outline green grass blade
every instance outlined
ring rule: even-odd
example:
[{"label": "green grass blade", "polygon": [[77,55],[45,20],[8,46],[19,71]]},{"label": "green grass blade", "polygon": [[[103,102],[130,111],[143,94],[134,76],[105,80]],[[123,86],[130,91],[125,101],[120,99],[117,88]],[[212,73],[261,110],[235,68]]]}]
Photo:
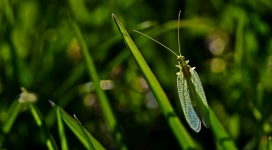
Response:
[{"label": "green grass blade", "polygon": [[[83,145],[87,148],[88,148],[88,143],[85,138],[82,134],[82,132],[76,120],[74,119],[62,109],[60,107],[61,116],[63,120],[66,124],[78,138]],[[85,129],[84,129],[87,134],[93,145],[96,150],[104,150],[105,148]],[[56,108],[56,104],[51,101],[49,101],[51,105],[55,110]]]},{"label": "green grass blade", "polygon": [[158,103],[166,119],[176,138],[178,142],[183,149],[195,149],[196,145],[180,121],[173,109],[167,97],[159,83],[154,75],[150,69],[142,56],[137,48],[124,28],[114,15],[113,14],[113,18],[117,26],[123,37],[126,44],[129,48],[135,60],[142,72]]},{"label": "green grass blade", "polygon": [[2,146],[5,140],[5,134],[8,134],[10,131],[17,117],[21,110],[24,105],[23,103],[19,102],[18,97],[17,95],[17,97],[13,102],[10,108],[7,113],[7,116],[3,124],[3,126],[1,126],[0,143],[0,148],[2,148]]},{"label": "green grass blade", "polygon": [[3,7],[4,9],[7,20],[9,23],[9,24],[13,26],[14,24],[14,16],[11,4],[9,0],[3,0],[2,2],[2,6],[3,5],[5,6]]},{"label": "green grass blade", "polygon": [[26,89],[23,87],[21,88],[22,92],[20,96],[19,101],[20,102],[28,104],[30,110],[37,124],[41,129],[46,141],[46,146],[47,144],[48,149],[53,150],[58,150],[58,148],[53,137],[50,133],[44,118],[43,117],[38,108],[35,104],[36,103],[33,103],[37,101],[37,97],[36,95],[32,93],[28,93]]},{"label": "green grass blade", "polygon": [[269,150],[272,150],[272,139],[269,138],[268,140],[268,144]]},{"label": "green grass blade", "polygon": [[17,97],[13,102],[9,110],[8,111],[7,115],[8,117],[6,119],[2,128],[2,132],[5,134],[9,133],[9,132],[13,125],[23,105],[23,103],[21,103],[17,100],[19,99]]},{"label": "green grass blade", "polygon": [[236,150],[237,148],[233,140],[232,139],[225,130],[211,109],[209,109],[210,114],[210,118],[211,128],[213,132],[215,137],[217,140],[225,150]]},{"label": "green grass blade", "polygon": [[244,10],[236,9],[238,10],[235,10],[239,12],[236,17],[237,17],[238,22],[237,23],[235,39],[236,40],[235,43],[236,43],[235,46],[234,61],[237,66],[238,67],[240,68],[243,62],[242,63],[242,59],[244,55],[244,31],[245,21],[246,16],[243,11]]},{"label": "green grass blade", "polygon": [[78,123],[82,133],[86,140],[88,144],[88,149],[91,150],[95,150],[94,147],[87,134],[81,123],[78,119],[74,113],[74,117]]},{"label": "green grass blade", "polygon": [[[56,90],[58,94],[61,99],[59,99],[59,104],[61,104],[64,109],[66,105],[67,105],[76,94],[73,94],[76,92],[69,92],[66,90],[70,87],[82,76],[85,69],[85,65],[84,62],[82,62],[72,71],[70,76],[59,86],[57,90]],[[54,122],[56,118],[54,110],[50,110],[45,116],[46,122],[47,122],[49,127],[51,127]],[[68,97],[71,99],[69,100],[68,100],[62,97]]]},{"label": "green grass blade", "polygon": [[70,149],[68,147],[65,131],[65,127],[64,129],[63,123],[61,117],[61,111],[59,105],[57,105],[56,108],[57,119],[59,132],[61,144],[61,148],[62,150],[66,150]]},{"label": "green grass blade", "polygon": [[87,45],[84,39],[78,26],[75,21],[70,18],[70,22],[75,34],[80,46],[82,50],[83,55],[86,63],[88,72],[96,88],[96,90],[101,107],[105,118],[107,122],[111,132],[113,135],[118,148],[119,149],[124,150],[128,149],[127,148],[123,139],[121,130],[119,126],[118,127],[118,123],[113,114],[113,112],[110,106],[107,98],[104,92],[100,87],[100,80],[99,78],[92,58],[87,47]]},{"label": "green grass blade", "polygon": [[[78,87],[74,87],[76,88],[73,88],[67,91],[67,93],[60,98],[60,102],[62,106],[62,108],[65,108],[78,94]],[[55,119],[56,119],[55,112],[54,110],[50,111],[49,111],[46,116],[45,119],[46,117],[46,121],[50,127],[53,126]]]},{"label": "green grass blade", "polygon": [[55,142],[55,141],[49,131],[49,129],[48,129],[45,121],[37,106],[34,104],[29,102],[29,107],[32,114],[37,124],[41,129],[44,135],[48,149],[53,150],[58,150],[58,148]]}]

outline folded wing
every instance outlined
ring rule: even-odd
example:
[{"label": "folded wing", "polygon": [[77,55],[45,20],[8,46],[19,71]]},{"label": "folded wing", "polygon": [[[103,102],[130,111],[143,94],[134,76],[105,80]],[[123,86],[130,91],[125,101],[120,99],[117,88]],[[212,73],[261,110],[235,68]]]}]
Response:
[{"label": "folded wing", "polygon": [[186,120],[191,128],[196,132],[199,132],[201,128],[201,122],[192,106],[189,94],[189,91],[187,83],[185,78],[183,77],[182,77],[181,73],[177,73],[177,84],[178,92],[180,100],[182,107]]}]

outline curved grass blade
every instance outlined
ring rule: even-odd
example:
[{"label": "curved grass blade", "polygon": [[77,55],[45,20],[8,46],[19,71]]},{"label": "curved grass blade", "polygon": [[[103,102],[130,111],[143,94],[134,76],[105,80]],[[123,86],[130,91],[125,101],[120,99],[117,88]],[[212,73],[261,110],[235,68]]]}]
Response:
[{"label": "curved grass blade", "polygon": [[50,133],[48,128],[47,127],[46,123],[38,108],[35,104],[29,102],[29,107],[32,114],[37,124],[41,129],[44,135],[46,140],[46,144],[48,148],[48,149],[53,150],[58,150],[58,148],[55,142],[55,141]]},{"label": "curved grass blade", "polygon": [[[78,87],[74,87],[74,88],[69,89],[66,93],[65,95],[61,96],[60,103],[61,101],[62,108],[65,108],[78,94]],[[56,110],[51,110],[53,111],[49,111],[46,116],[45,118],[47,123],[48,123],[48,126],[55,126],[53,125],[54,123],[55,118],[56,120],[55,111]]]},{"label": "curved grass blade", "polygon": [[21,110],[25,104],[20,102],[19,101],[19,96],[17,96],[17,97],[13,102],[9,110],[8,110],[6,119],[4,121],[3,126],[1,126],[0,139],[0,147],[1,149],[5,140],[5,138],[4,134],[8,134],[10,131],[13,125]]},{"label": "curved grass blade", "polygon": [[[66,124],[77,137],[80,141],[85,147],[86,148],[88,149],[88,143],[84,136],[83,137],[82,132],[76,120],[74,119],[62,109],[60,107],[61,116],[63,120]],[[105,150],[105,149],[91,134],[84,129],[87,134],[87,135],[91,141],[93,145],[96,150]],[[49,100],[50,103],[53,108],[56,109],[56,107],[55,103]]]},{"label": "curved grass blade", "polygon": [[126,44],[130,50],[135,60],[142,72],[144,76],[158,103],[161,109],[161,110],[165,117],[178,142],[183,149],[194,149],[197,147],[196,145],[184,127],[181,123],[179,119],[176,115],[167,97],[156,78],[148,66],[144,59],[126,31],[124,27],[122,25],[112,13],[112,16]]},{"label": "curved grass blade", "polygon": [[87,66],[88,72],[96,88],[96,90],[101,107],[107,123],[114,138],[118,149],[124,150],[128,149],[127,148],[124,141],[120,127],[119,128],[118,123],[114,116],[114,114],[111,108],[107,98],[104,92],[100,87],[100,80],[97,73],[96,68],[93,62],[93,60],[90,54],[86,43],[76,22],[71,18],[69,18],[70,20],[70,22],[75,34],[81,48],[82,48],[82,52]]},{"label": "curved grass blade", "polygon": [[82,132],[82,133],[84,136],[88,144],[88,149],[91,150],[95,150],[93,145],[86,132],[81,123],[78,119],[74,113],[74,117],[78,123]]},{"label": "curved grass blade", "polygon": [[7,113],[7,117],[8,116],[6,119],[2,128],[2,132],[5,134],[9,133],[9,132],[13,125],[24,104],[19,102],[18,99],[19,98],[17,95],[17,97],[13,102],[10,108]]},{"label": "curved grass blade", "polygon": [[53,150],[58,150],[58,148],[53,137],[50,133],[44,118],[43,117],[37,106],[33,103],[37,101],[37,99],[36,95],[32,93],[28,93],[28,91],[23,87],[21,88],[22,92],[20,95],[19,101],[23,103],[27,103],[29,106],[31,112],[37,124],[41,129],[46,141],[46,146],[47,144],[48,149]]},{"label": "curved grass blade", "polygon": [[201,122],[196,113],[193,107],[192,106],[190,99],[189,93],[187,89],[188,89],[188,87],[187,83],[186,78],[182,77],[180,73],[178,73],[177,76],[177,87],[180,100],[186,120],[191,128],[196,132],[199,132],[201,129]]},{"label": "curved grass blade", "polygon": [[62,120],[61,115],[59,104],[58,94],[55,91],[54,96],[54,98],[57,102],[56,109],[52,110],[56,112],[57,120],[58,124],[58,128],[61,144],[61,149],[64,150],[68,150],[69,148],[67,142],[65,131],[65,128],[64,128]]},{"label": "curved grass blade", "polygon": [[66,150],[70,149],[68,147],[65,131],[65,127],[64,129],[63,123],[61,117],[61,111],[59,105],[56,105],[56,110],[55,110],[57,115],[57,119],[58,125],[59,133],[61,144],[61,146],[62,150]]},{"label": "curved grass blade", "polygon": [[211,128],[216,139],[221,145],[224,149],[225,150],[237,150],[237,148],[233,140],[232,139],[225,130],[221,124],[216,117],[212,110],[213,109],[209,109],[210,114],[210,118]]}]

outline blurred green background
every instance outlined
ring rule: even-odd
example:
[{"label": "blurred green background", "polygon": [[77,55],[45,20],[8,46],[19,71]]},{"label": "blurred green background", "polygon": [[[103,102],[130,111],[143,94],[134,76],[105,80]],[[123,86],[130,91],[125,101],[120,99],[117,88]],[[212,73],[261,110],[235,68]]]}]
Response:
[{"label": "blurred green background", "polygon": [[[102,112],[93,84],[89,77],[80,46],[68,18],[74,18],[82,33],[94,62],[101,81],[101,87],[105,91],[111,107],[122,131],[128,149],[180,149],[154,98],[130,52],[126,46],[111,16],[113,12],[129,33],[166,93],[179,118],[195,141],[204,149],[220,149],[220,141],[215,140],[210,129],[202,128],[201,133],[195,133],[188,125],[184,117],[176,89],[176,72],[178,72],[176,57],[161,46],[143,36],[131,31],[138,30],[156,39],[178,53],[177,36],[177,17],[179,10],[182,10],[180,31],[181,53],[189,61],[190,66],[195,67],[201,79],[209,105],[239,149],[271,149],[272,117],[272,34],[271,30],[272,22],[272,0],[231,0],[227,1],[217,0],[156,1],[152,0],[141,1],[133,0],[114,0],[108,1],[92,0],[39,0],[0,0],[0,125],[1,129],[0,140],[0,147],[7,149],[47,149],[41,130],[36,124],[27,106],[20,107],[20,112],[10,130],[6,133],[3,128],[5,122],[9,117],[8,112],[14,101],[18,101],[21,87],[25,87],[28,91],[35,94],[36,104],[44,117],[52,135],[59,147],[60,143],[56,119],[56,115],[48,101],[50,99],[54,101],[54,93],[57,93],[60,105],[69,115],[76,114],[84,127],[107,149],[117,149],[114,139],[110,133]],[[70,149],[85,149],[73,133],[66,126],[66,135]]]}]

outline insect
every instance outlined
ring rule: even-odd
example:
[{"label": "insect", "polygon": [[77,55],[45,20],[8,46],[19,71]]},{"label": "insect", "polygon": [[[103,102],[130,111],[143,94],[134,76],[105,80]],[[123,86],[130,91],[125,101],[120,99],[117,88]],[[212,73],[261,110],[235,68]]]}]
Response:
[{"label": "insect", "polygon": [[180,16],[181,10],[178,15],[178,41],[179,55],[178,55],[172,50],[167,47],[161,43],[145,34],[135,30],[132,30],[149,38],[164,47],[175,55],[177,56],[178,63],[179,64],[175,66],[180,69],[180,71],[176,73],[177,77],[177,85],[178,93],[181,104],[186,120],[191,128],[196,132],[199,132],[201,129],[201,119],[205,127],[209,128],[210,124],[209,112],[206,97],[204,92],[203,87],[196,71],[195,72],[195,67],[191,67],[188,65],[189,61],[189,60],[185,61],[185,58],[181,55],[180,50],[179,30],[180,24]]}]

